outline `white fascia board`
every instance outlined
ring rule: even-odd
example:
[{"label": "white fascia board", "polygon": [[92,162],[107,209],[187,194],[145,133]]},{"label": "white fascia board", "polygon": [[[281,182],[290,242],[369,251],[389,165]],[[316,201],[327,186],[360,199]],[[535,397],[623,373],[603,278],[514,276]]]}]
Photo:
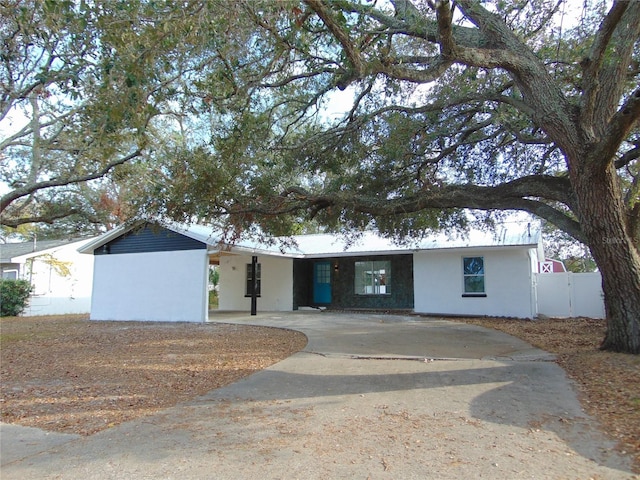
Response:
[{"label": "white fascia board", "polygon": [[224,250],[230,253],[258,255],[271,256],[285,258],[310,258],[302,253],[284,252],[277,250],[271,250],[263,248],[250,246],[238,245],[230,245],[228,250]]},{"label": "white fascia board", "polygon": [[93,254],[95,250],[101,247],[112,240],[133,229],[139,223],[135,223],[130,225],[121,225],[110,231],[109,231],[77,249],[79,253],[86,254]]},{"label": "white fascia board", "polygon": [[363,251],[348,251],[307,254],[300,255],[299,258],[313,259],[317,259],[330,257],[335,258],[355,257],[366,256],[386,256],[404,254],[412,254],[420,250],[417,249],[406,249],[402,250],[398,249],[399,250],[385,250]]},{"label": "white fascia board", "polygon": [[422,249],[418,249],[415,251],[453,251],[458,250],[462,251],[473,250],[496,250],[501,249],[505,250],[522,249],[527,249],[536,248],[538,244],[514,244],[512,245],[471,245],[465,246],[445,247],[441,247]]},{"label": "white fascia board", "polygon": [[428,252],[447,251],[451,252],[460,251],[460,252],[472,250],[503,250],[526,249],[536,248],[537,244],[528,245],[518,244],[516,245],[475,245],[447,247],[423,248],[400,248],[393,250],[373,250],[330,252],[307,254],[300,255],[298,258],[316,259],[330,257],[339,258],[344,257],[367,256],[385,256],[405,254],[412,254],[420,252]]}]

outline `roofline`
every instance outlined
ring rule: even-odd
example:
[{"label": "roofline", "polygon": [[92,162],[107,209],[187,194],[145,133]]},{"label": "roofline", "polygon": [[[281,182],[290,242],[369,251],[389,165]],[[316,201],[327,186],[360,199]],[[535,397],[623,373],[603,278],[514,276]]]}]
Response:
[{"label": "roofline", "polygon": [[530,249],[535,249],[539,246],[536,242],[529,244],[488,245],[477,245],[446,247],[422,248],[417,247],[415,248],[400,249],[394,250],[350,251],[334,253],[328,252],[324,253],[302,254],[298,257],[303,258],[314,259],[330,257],[370,256],[375,255],[385,255],[412,254],[422,252],[449,251],[461,250],[488,249],[519,249],[523,248]]},{"label": "roofline", "polygon": [[283,258],[303,258],[307,257],[303,253],[285,252],[271,250],[238,244],[234,245],[222,244],[229,248],[225,249],[223,248],[219,248],[209,253],[214,253],[222,251],[226,251],[230,253],[259,255],[268,256],[273,256]]},{"label": "roofline", "polygon": [[93,241],[77,250],[81,253],[86,254],[93,254],[95,250],[117,238],[145,224],[154,224],[203,243],[208,246],[215,246],[219,244],[219,240],[211,238],[216,241],[209,242],[205,240],[200,236],[193,232],[189,231],[189,226],[175,222],[144,219],[139,219],[132,222],[120,226],[102,235]]},{"label": "roofline", "polygon": [[[530,236],[531,240],[527,243],[514,243],[498,245],[458,245],[450,247],[442,246],[427,248],[416,246],[396,249],[330,252],[313,253],[307,254],[301,251],[283,251],[238,244],[232,244],[220,243],[219,238],[209,237],[210,241],[190,230],[188,225],[175,222],[147,219],[140,219],[120,226],[100,236],[78,249],[81,254],[92,254],[97,249],[113,240],[146,223],[155,223],[174,232],[204,243],[210,255],[225,250],[231,253],[264,255],[284,258],[305,259],[315,259],[331,257],[342,257],[408,254],[429,251],[446,251],[481,249],[529,248],[540,248],[541,242],[541,232],[537,230],[536,234]],[[319,236],[324,234],[314,234]]]},{"label": "roofline", "polygon": [[[22,260],[26,260],[39,256],[49,254],[60,249],[82,243],[90,243],[96,239],[83,239],[72,241],[68,243],[59,245],[45,249],[20,255],[15,256],[8,259],[10,263],[21,263]],[[83,245],[76,250],[79,251],[79,248],[83,248]]]},{"label": "roofline", "polygon": [[115,229],[109,231],[83,246],[78,248],[78,252],[84,254],[93,254],[95,250],[101,247],[107,243],[131,230],[144,222],[138,221],[130,224],[124,224],[115,228]]}]

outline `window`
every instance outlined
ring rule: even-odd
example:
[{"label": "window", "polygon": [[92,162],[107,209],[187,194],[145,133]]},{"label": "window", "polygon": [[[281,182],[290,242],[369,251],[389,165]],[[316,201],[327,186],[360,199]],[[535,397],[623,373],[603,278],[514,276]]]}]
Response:
[{"label": "window", "polygon": [[331,283],[331,264],[324,262],[322,263],[317,263],[315,266],[316,283],[321,284],[327,284]]},{"label": "window", "polygon": [[464,294],[470,294],[472,297],[474,294],[481,295],[485,293],[485,284],[484,261],[483,257],[463,257]]},{"label": "window", "polygon": [[541,269],[541,273],[553,273],[553,262],[544,261],[546,262],[540,262]]},{"label": "window", "polygon": [[[246,264],[246,291],[245,296],[252,296],[252,264]],[[257,296],[261,296],[261,264],[257,263],[256,266],[256,292]]]},{"label": "window", "polygon": [[18,270],[3,270],[2,273],[2,277],[3,279],[12,280],[17,280],[18,278]]},{"label": "window", "polygon": [[365,261],[363,262],[355,262],[355,294],[360,295],[381,295],[390,294],[390,261]]}]

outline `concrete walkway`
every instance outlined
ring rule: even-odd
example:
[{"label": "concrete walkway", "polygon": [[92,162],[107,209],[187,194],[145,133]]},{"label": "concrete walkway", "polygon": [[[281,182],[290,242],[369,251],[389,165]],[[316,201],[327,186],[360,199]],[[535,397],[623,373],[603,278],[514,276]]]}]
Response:
[{"label": "concrete walkway", "polygon": [[448,321],[399,316],[303,312],[291,314],[262,314],[257,316],[217,313],[213,321],[294,328],[305,333],[310,341],[304,351],[241,381],[155,415],[129,422],[88,437],[48,434],[35,429],[3,425],[1,429],[1,479],[357,479],[458,479],[462,478],[523,479],[632,479],[629,459],[616,454],[611,444],[582,410],[568,379],[549,355],[513,337],[492,330]]}]

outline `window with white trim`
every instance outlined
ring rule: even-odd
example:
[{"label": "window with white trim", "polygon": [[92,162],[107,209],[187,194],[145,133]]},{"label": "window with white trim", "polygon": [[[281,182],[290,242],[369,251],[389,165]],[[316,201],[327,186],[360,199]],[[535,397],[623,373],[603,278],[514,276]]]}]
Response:
[{"label": "window with white trim", "polygon": [[354,287],[356,295],[383,295],[390,294],[391,266],[391,261],[363,261],[361,262],[355,262],[355,274]]},{"label": "window with white trim", "polygon": [[[250,263],[246,265],[246,291],[245,296],[252,296],[252,264]],[[256,295],[259,296],[261,295],[261,264],[257,262],[256,267]]]},{"label": "window with white trim", "polygon": [[463,257],[463,270],[464,294],[473,295],[480,295],[485,294],[485,279],[484,258],[480,256],[473,257]]},{"label": "window with white trim", "polygon": [[17,280],[18,278],[18,270],[16,269],[12,269],[10,270],[3,270],[2,273],[2,278],[8,280]]}]

